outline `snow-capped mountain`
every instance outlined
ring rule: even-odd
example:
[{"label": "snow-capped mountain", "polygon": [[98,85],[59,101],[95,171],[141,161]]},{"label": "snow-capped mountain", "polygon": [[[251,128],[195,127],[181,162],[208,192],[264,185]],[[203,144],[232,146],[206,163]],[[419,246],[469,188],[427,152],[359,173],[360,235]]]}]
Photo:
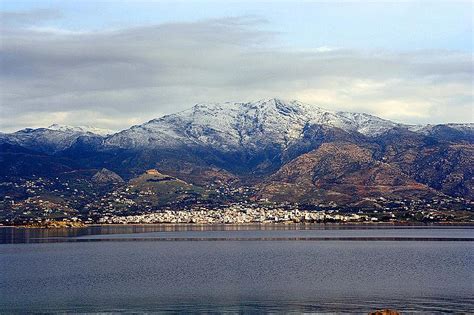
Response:
[{"label": "snow-capped mountain", "polygon": [[249,148],[274,143],[286,147],[303,136],[306,128],[312,125],[319,125],[339,128],[348,132],[358,132],[366,136],[373,137],[395,127],[402,125],[367,114],[331,111],[297,101],[286,102],[278,99],[270,99],[247,103],[223,103],[197,104],[191,109],[150,121],[123,131],[109,137],[105,142],[108,146],[124,148],[133,148],[162,146],[169,147],[196,144],[210,146],[216,146],[222,149],[231,149],[242,146]]},{"label": "snow-capped mountain", "polygon": [[441,127],[446,127],[459,131],[463,132],[470,131],[474,130],[474,123],[461,123],[457,124],[453,123],[449,123],[447,124],[435,125],[431,124],[423,125],[414,125],[409,127],[408,129],[412,131],[427,135],[431,134],[432,133],[437,129]]},{"label": "snow-capped mountain", "polygon": [[49,153],[53,153],[70,148],[79,138],[102,138],[102,136],[97,132],[102,129],[95,128],[75,127],[55,124],[45,128],[39,128],[35,129],[29,128],[23,129],[10,134],[0,134],[0,143],[4,142],[21,146],[38,151]]},{"label": "snow-capped mountain", "polygon": [[387,186],[397,191],[416,191],[419,196],[434,190],[454,196],[474,196],[472,177],[474,170],[474,124],[453,124],[414,126],[396,123],[367,114],[332,111],[296,101],[270,99],[255,102],[198,104],[190,109],[149,121],[114,134],[103,136],[106,132],[94,128],[53,125],[47,128],[25,129],[9,134],[0,134],[0,176],[29,176],[33,174],[56,176],[67,170],[85,170],[110,169],[126,179],[132,178],[148,169],[155,168],[166,174],[200,185],[218,182],[242,182],[247,184],[264,183],[266,195],[273,196],[281,192],[285,198],[294,197],[301,202],[306,196],[317,197],[325,189],[349,196],[365,191],[368,196],[374,191],[382,195],[393,193]]},{"label": "snow-capped mountain", "polygon": [[89,126],[72,126],[57,124],[53,124],[46,128],[47,129],[51,130],[55,130],[67,132],[84,133],[90,133],[103,136],[111,135],[115,133],[113,130],[100,128]]},{"label": "snow-capped mountain", "polygon": [[30,148],[55,152],[67,149],[76,143],[79,138],[101,138],[100,145],[104,150],[117,148],[124,149],[149,149],[195,147],[211,148],[220,151],[259,150],[276,146],[284,150],[304,138],[312,127],[317,126],[328,128],[337,128],[351,134],[358,134],[370,138],[375,138],[395,128],[402,128],[422,135],[451,136],[455,133],[463,133],[464,139],[469,138],[474,130],[474,124],[414,125],[400,124],[368,114],[326,110],[317,106],[295,101],[284,101],[277,98],[246,103],[236,102],[197,104],[190,109],[149,121],[114,134],[114,131],[85,126],[70,126],[55,124],[47,128],[25,129],[9,134],[0,134],[0,142],[7,142]]}]

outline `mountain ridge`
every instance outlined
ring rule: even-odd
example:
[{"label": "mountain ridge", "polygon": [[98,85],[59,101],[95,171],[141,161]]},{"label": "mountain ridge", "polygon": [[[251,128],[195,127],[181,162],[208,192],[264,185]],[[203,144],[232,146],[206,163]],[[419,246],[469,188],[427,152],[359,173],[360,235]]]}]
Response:
[{"label": "mountain ridge", "polygon": [[[89,126],[71,126],[67,125],[53,124],[47,127],[35,128],[26,128],[10,133],[0,132],[0,136],[44,130],[51,130],[82,134],[90,133],[101,136],[105,138],[109,138],[128,130],[151,125],[179,117],[189,117],[194,115],[201,110],[209,109],[208,113],[216,112],[216,109],[225,110],[229,110],[223,115],[228,115],[240,107],[244,108],[248,111],[259,107],[268,112],[272,105],[278,108],[280,114],[288,114],[292,112],[298,112],[303,114],[309,122],[322,125],[329,125],[335,127],[339,127],[344,130],[357,131],[367,136],[373,135],[377,135],[392,128],[400,127],[416,132],[420,132],[427,134],[434,128],[438,126],[444,126],[459,130],[470,130],[474,129],[474,123],[453,123],[431,124],[420,124],[416,125],[400,123],[395,122],[370,114],[358,112],[338,111],[330,110],[314,105],[295,100],[287,101],[276,98],[264,99],[254,102],[235,102],[213,103],[199,103],[190,108],[174,113],[155,118],[141,124],[135,125],[121,131],[117,131]],[[380,129],[365,129],[367,123],[375,125]],[[375,131],[371,134],[369,131]]]},{"label": "mountain ridge", "polygon": [[[402,198],[404,190],[407,196],[415,196],[447,194],[453,196],[473,197],[474,162],[471,156],[474,143],[474,124],[411,125],[392,122],[369,114],[331,111],[297,101],[283,101],[275,98],[253,102],[237,102],[198,104],[187,110],[157,118],[110,135],[94,134],[91,129],[54,125],[49,128],[25,129],[9,134],[0,134],[0,144],[10,145],[6,151],[1,153],[0,160],[6,170],[4,176],[18,176],[23,165],[48,165],[52,176],[66,169],[109,169],[126,180],[138,176],[148,169],[156,169],[184,181],[204,186],[216,183],[262,187],[276,181],[280,187],[290,190],[288,196],[299,196],[303,185],[311,185],[311,189],[305,192],[307,200],[320,200],[330,193],[348,201],[375,196],[390,197],[390,186],[397,191],[396,198]],[[301,169],[300,176],[295,182],[280,176],[285,168]],[[330,181],[329,174],[338,173],[351,182]],[[346,156],[325,149],[339,146],[348,150]],[[370,164],[353,159],[357,155],[370,157]],[[313,176],[320,173],[322,179],[305,182],[305,176]],[[317,162],[313,159],[301,160],[306,156],[318,156]],[[22,153],[23,148],[42,154]],[[331,157],[338,157],[337,163],[323,162],[330,161]],[[375,179],[365,177],[372,173]],[[267,189],[266,195],[272,198]],[[315,173],[318,166],[322,169]]]}]

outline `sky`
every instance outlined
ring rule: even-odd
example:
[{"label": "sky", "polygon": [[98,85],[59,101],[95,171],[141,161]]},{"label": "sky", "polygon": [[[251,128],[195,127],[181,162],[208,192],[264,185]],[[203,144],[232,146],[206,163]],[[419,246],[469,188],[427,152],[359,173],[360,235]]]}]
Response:
[{"label": "sky", "polygon": [[52,124],[85,125],[118,130],[191,107],[197,103],[258,100],[271,98],[294,99],[332,110],[364,112],[399,122],[417,124],[474,121],[473,1],[277,1],[104,1],[0,0],[0,132],[11,132],[27,127],[46,127]]}]

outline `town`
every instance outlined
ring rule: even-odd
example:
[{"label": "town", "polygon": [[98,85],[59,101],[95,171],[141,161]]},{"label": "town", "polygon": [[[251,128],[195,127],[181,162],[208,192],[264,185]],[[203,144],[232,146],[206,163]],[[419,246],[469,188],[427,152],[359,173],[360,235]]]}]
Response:
[{"label": "town", "polygon": [[[384,211],[374,211],[367,213],[360,211],[356,213],[345,213],[338,210],[317,211],[301,210],[297,208],[292,209],[274,208],[267,208],[260,206],[249,207],[248,205],[241,205],[237,204],[221,209],[215,209],[211,210],[204,207],[200,207],[189,211],[179,211],[167,210],[160,212],[125,216],[107,215],[98,219],[98,223],[103,224],[154,224],[163,223],[176,224],[180,223],[195,224],[234,224],[257,223],[336,223],[405,222],[413,221],[428,222],[446,222],[456,218],[455,214],[448,214],[437,211],[429,211],[417,212],[411,215],[403,217],[396,213]],[[466,215],[465,220],[474,222],[472,216]]]},{"label": "town", "polygon": [[[460,197],[440,197],[429,199],[406,199],[390,200],[382,197],[365,199],[361,204],[339,204],[333,201],[314,204],[280,203],[267,200],[254,198],[255,190],[251,187],[234,187],[225,184],[211,185],[200,190],[190,185],[171,191],[164,191],[162,182],[147,182],[156,186],[144,186],[140,183],[126,184],[111,186],[98,186],[84,178],[62,179],[47,179],[40,177],[10,181],[5,181],[0,184],[0,225],[39,225],[60,222],[80,224],[158,224],[162,223],[177,224],[235,224],[258,223],[406,223],[414,222],[429,223],[439,222],[450,223],[474,223],[474,202]],[[165,195],[173,196],[166,200]]]}]

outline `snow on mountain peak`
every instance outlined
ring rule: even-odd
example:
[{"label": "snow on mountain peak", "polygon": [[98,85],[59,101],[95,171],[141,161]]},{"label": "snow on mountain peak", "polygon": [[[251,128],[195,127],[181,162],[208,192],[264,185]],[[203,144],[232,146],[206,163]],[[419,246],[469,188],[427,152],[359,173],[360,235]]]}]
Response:
[{"label": "snow on mountain peak", "polygon": [[32,149],[50,153],[51,152],[57,152],[69,148],[80,139],[84,140],[89,139],[98,139],[102,140],[103,138],[99,133],[100,129],[83,127],[74,127],[56,124],[47,127],[34,129],[30,128],[26,128],[10,134],[0,134],[0,143],[8,143],[23,146]]},{"label": "snow on mountain peak", "polygon": [[416,132],[427,135],[431,133],[435,129],[441,126],[446,127],[448,127],[455,130],[462,131],[471,131],[471,133],[474,129],[474,123],[449,123],[447,124],[442,124],[438,125],[434,124],[418,125],[411,125],[407,128],[411,131]]},{"label": "snow on mountain peak", "polygon": [[311,126],[335,127],[350,133],[357,132],[368,137],[376,137],[394,128],[404,128],[413,132],[427,135],[441,132],[447,127],[463,132],[472,131],[473,124],[422,125],[416,126],[395,123],[369,114],[327,110],[313,105],[294,100],[288,101],[274,98],[250,102],[200,103],[187,110],[161,117],[116,133],[108,130],[84,126],[70,126],[55,124],[47,128],[31,129],[24,129],[11,134],[0,134],[0,142],[8,142],[33,147],[41,144],[48,150],[55,152],[70,147],[79,139],[83,141],[98,141],[106,147],[117,147],[126,149],[141,148],[168,148],[197,146],[238,152],[241,148],[260,150],[265,147],[273,148],[278,147],[285,149],[302,139]]},{"label": "snow on mountain peak", "polygon": [[71,126],[58,124],[54,124],[47,127],[47,129],[52,130],[67,132],[84,133],[92,133],[98,135],[105,136],[110,135],[114,133],[114,131],[106,129],[99,128],[88,126]]},{"label": "snow on mountain peak", "polygon": [[280,99],[272,98],[251,102],[200,103],[187,110],[161,117],[111,136],[106,141],[106,145],[124,147],[148,147],[156,145],[170,147],[185,144],[196,144],[217,147],[223,149],[231,149],[242,146],[252,148],[273,143],[277,143],[284,147],[303,136],[304,128],[308,125],[320,125],[340,128],[349,132],[359,132],[367,136],[376,136],[398,125],[398,124],[371,115],[355,113],[330,111],[319,107],[294,100],[286,101]]}]

